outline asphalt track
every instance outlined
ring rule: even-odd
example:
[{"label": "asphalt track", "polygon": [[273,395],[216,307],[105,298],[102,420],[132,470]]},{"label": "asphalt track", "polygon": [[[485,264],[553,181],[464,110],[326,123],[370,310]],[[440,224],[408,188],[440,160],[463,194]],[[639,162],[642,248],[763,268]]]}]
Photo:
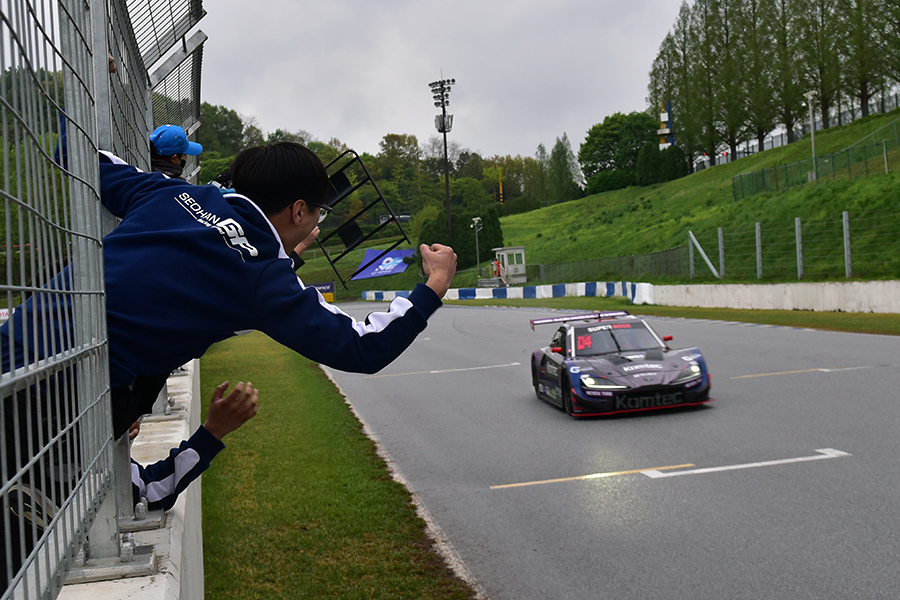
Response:
[{"label": "asphalt track", "polygon": [[[539,310],[445,306],[433,316],[427,329],[405,354],[378,375],[332,374],[490,599],[749,599],[900,598],[900,337],[839,333],[714,321],[648,318],[661,335],[675,335],[671,347],[698,346],[705,354],[712,376],[714,401],[704,408],[576,420],[533,396],[529,368],[531,352],[550,341],[553,325],[529,329],[528,319],[563,314]],[[368,302],[341,306],[357,318],[382,307]]]}]

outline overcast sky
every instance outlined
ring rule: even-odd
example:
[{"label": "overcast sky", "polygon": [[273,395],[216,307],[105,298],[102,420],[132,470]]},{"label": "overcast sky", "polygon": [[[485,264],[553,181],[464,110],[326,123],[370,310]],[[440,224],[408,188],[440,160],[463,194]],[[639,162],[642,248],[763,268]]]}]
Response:
[{"label": "overcast sky", "polygon": [[378,153],[380,140],[388,133],[414,134],[422,145],[435,134],[434,117],[440,111],[433,106],[429,82],[454,77],[448,112],[455,117],[449,139],[486,157],[497,155],[533,156],[540,142],[550,151],[556,139],[566,133],[576,154],[589,128],[613,113],[645,109],[649,70],[664,37],[675,23],[681,0],[335,0],[220,0],[204,3],[208,13],[198,26],[209,36],[204,48],[201,99],[256,118],[261,130],[305,130],[321,141],[337,138],[358,152]]}]

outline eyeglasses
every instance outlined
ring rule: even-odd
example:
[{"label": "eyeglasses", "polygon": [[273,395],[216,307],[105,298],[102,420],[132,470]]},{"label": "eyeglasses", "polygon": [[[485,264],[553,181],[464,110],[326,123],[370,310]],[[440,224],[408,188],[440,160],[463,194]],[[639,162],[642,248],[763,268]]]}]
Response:
[{"label": "eyeglasses", "polygon": [[332,210],[332,208],[324,205],[319,205],[319,210],[318,223],[322,223]]}]

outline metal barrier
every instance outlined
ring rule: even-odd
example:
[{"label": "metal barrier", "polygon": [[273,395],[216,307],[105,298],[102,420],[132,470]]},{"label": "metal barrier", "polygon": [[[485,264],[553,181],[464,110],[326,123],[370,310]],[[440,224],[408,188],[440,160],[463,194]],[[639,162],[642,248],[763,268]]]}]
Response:
[{"label": "metal barrier", "polygon": [[851,179],[890,172],[900,161],[900,139],[897,134],[898,119],[853,145],[839,152],[823,155],[808,159],[744,174],[734,176],[732,180],[733,201],[737,201],[755,194],[766,192],[777,192],[793,187],[798,187],[817,180],[828,180]]},{"label": "metal barrier", "polygon": [[198,124],[200,67],[203,32],[184,38],[204,14],[200,1],[161,5],[135,1],[87,2],[75,0],[0,0],[0,291],[4,295],[0,305],[9,316],[0,333],[3,367],[0,373],[0,418],[4,426],[0,463],[0,598],[55,598],[72,570],[85,561],[129,559],[130,545],[120,545],[119,521],[132,510],[127,441],[112,441],[102,246],[102,236],[116,224],[99,203],[97,149],[105,147],[140,168],[149,167],[148,134],[154,124],[176,122],[192,133]]},{"label": "metal barrier", "polygon": [[780,221],[734,226],[690,235],[688,244],[659,252],[550,264],[529,264],[527,270],[528,282],[547,284],[577,281],[623,280],[634,281],[650,278],[658,282],[671,278],[675,280],[698,279],[714,279],[770,281],[822,279],[879,279],[900,277],[900,255],[897,251],[896,232],[900,230],[900,211],[874,211],[860,214],[844,212],[839,216],[817,219]]}]

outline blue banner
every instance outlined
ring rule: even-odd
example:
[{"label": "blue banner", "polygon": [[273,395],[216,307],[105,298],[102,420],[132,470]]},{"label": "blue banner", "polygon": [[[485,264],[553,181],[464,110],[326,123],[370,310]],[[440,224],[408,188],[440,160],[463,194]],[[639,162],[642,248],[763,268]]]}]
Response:
[{"label": "blue banner", "polygon": [[[394,250],[389,252],[363,270],[352,278],[352,280],[359,280],[363,279],[397,274],[403,272],[408,266],[403,260],[404,257],[415,255],[415,250]],[[377,257],[382,252],[378,250],[367,249],[365,255],[360,264],[360,268],[365,265]]]}]

